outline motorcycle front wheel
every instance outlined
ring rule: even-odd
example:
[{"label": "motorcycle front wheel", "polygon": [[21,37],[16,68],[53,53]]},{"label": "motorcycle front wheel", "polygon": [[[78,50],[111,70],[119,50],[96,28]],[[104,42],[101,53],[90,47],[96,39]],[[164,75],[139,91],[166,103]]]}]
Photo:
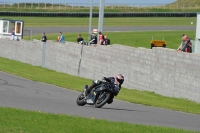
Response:
[{"label": "motorcycle front wheel", "polygon": [[94,106],[97,108],[100,108],[105,105],[108,101],[109,100],[110,100],[112,94],[110,93],[112,92],[101,92],[98,96],[96,101],[95,102]]},{"label": "motorcycle front wheel", "polygon": [[78,97],[76,101],[77,105],[82,106],[84,106],[86,104],[84,100],[85,97],[84,96],[83,91]]}]

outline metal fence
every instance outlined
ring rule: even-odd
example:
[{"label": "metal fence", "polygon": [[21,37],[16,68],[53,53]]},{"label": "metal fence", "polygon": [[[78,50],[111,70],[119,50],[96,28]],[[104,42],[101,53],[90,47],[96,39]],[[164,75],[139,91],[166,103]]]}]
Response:
[{"label": "metal fence", "polygon": [[[6,2],[0,2],[0,8],[9,8],[28,9],[45,9],[49,10],[53,9],[55,10],[72,9],[89,9],[89,3],[20,3],[14,2],[16,3]],[[189,4],[181,3],[170,3],[172,4],[156,3],[152,4],[146,3],[141,4],[139,3],[126,3],[122,4],[116,3],[105,3],[105,9],[155,9],[153,8],[160,9],[196,9],[200,9],[200,3],[193,3]],[[98,9],[99,5],[98,3],[94,3],[93,6],[94,9]]]},{"label": "metal fence", "polygon": [[23,36],[28,36],[30,41],[31,39],[32,41],[32,31],[30,30],[23,30]]}]

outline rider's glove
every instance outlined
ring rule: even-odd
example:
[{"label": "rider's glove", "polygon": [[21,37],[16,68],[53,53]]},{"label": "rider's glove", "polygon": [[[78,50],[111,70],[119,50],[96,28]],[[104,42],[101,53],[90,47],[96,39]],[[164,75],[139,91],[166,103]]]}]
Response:
[{"label": "rider's glove", "polygon": [[102,80],[100,80],[104,83],[107,82],[106,77],[102,77]]},{"label": "rider's glove", "polygon": [[103,81],[101,82],[106,83],[106,80],[104,79],[101,80]]},{"label": "rider's glove", "polygon": [[98,84],[100,83],[100,80],[93,80],[93,83]]}]

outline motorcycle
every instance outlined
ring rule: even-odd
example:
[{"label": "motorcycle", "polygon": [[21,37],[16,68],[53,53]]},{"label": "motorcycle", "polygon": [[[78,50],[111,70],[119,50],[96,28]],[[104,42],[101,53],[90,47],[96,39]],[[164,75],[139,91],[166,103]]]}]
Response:
[{"label": "motorcycle", "polygon": [[[106,104],[106,103],[111,104],[113,101],[114,96],[117,96],[119,92],[119,91],[120,90],[115,88],[113,83],[104,81],[105,82],[100,82],[98,86],[94,87],[87,96],[84,95],[84,91],[79,95],[76,101],[77,105],[82,106],[86,105],[86,104],[90,105],[94,105],[96,108],[100,108]],[[89,86],[85,85],[85,88]]]}]

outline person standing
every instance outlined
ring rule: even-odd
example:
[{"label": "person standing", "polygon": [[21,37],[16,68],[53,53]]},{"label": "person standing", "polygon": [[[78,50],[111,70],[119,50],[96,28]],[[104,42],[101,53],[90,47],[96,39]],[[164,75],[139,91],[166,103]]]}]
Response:
[{"label": "person standing", "polygon": [[47,38],[44,31],[42,34],[42,39],[41,40],[42,42],[46,42],[47,40]]}]

